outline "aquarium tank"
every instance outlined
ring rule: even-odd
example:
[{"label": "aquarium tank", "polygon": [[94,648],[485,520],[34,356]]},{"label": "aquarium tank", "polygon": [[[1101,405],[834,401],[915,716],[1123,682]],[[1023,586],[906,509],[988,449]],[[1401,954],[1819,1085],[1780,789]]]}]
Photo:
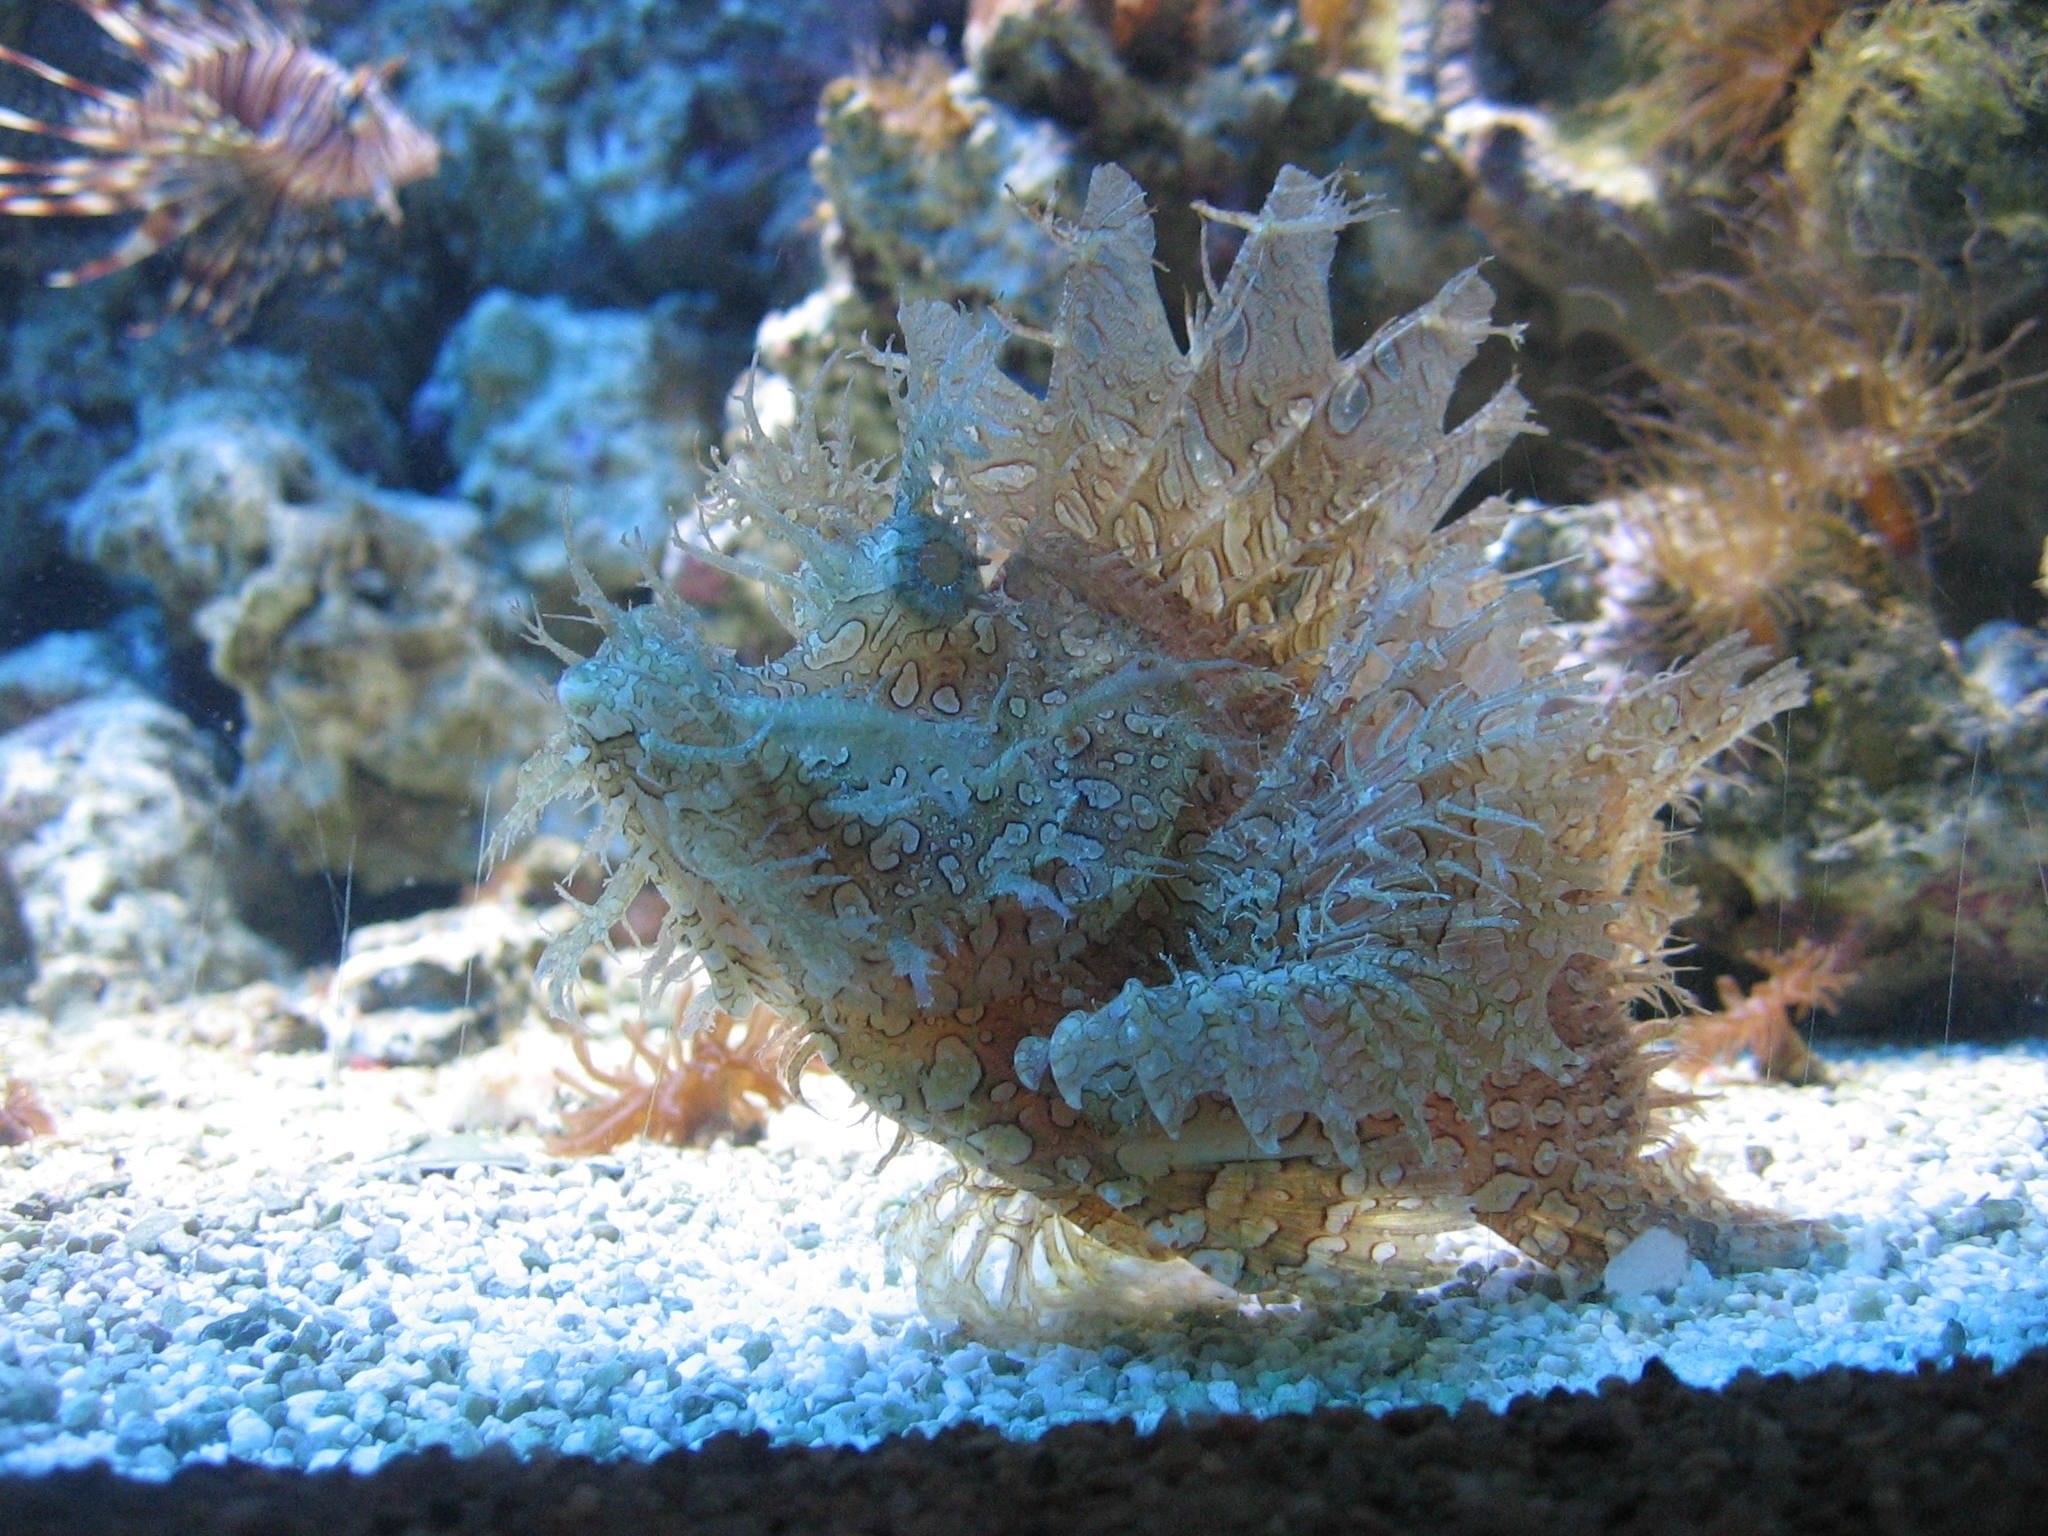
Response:
[{"label": "aquarium tank", "polygon": [[417,1452],[646,1462],[738,1430],[780,1446],[859,1447],[970,1424],[1028,1443],[1061,1426],[1478,1407],[1635,1379],[2013,1368],[2048,1342],[2048,220],[2048,14],[2019,0],[311,0],[13,0],[0,18],[0,1475],[99,1466],[147,1482],[205,1462],[365,1474]]}]

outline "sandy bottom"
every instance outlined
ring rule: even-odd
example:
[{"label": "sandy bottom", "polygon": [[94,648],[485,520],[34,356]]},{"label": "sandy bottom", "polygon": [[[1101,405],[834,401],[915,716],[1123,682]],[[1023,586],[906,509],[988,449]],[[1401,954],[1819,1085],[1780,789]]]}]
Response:
[{"label": "sandy bottom", "polygon": [[1835,1363],[1897,1370],[1976,1355],[2003,1369],[2048,1337],[2048,1045],[1835,1054],[1835,1086],[1799,1089],[1725,1081],[1687,1127],[1706,1169],[1738,1197],[1830,1221],[1844,1241],[1808,1268],[1717,1278],[1695,1263],[1654,1294],[1561,1303],[1541,1274],[1475,1237],[1459,1282],[1432,1293],[1306,1315],[1283,1307],[1185,1330],[1131,1331],[1106,1344],[995,1348],[948,1338],[926,1321],[876,1235],[888,1211],[944,1168],[935,1150],[915,1147],[877,1171],[887,1133],[853,1115],[834,1082],[811,1080],[823,1109],[783,1112],[758,1147],[681,1151],[635,1143],[591,1160],[553,1159],[520,1116],[543,1102],[567,1047],[541,1031],[448,1069],[345,1070],[323,1053],[250,1054],[198,1042],[210,1029],[192,1009],[57,1031],[29,1014],[0,1014],[5,1069],[35,1086],[59,1130],[0,1153],[0,1473],[102,1461],[127,1474],[160,1478],[195,1460],[364,1471],[424,1446],[648,1458],[734,1428],[787,1444],[868,1445],[891,1433],[977,1422],[1026,1439],[1064,1423],[1130,1418],[1142,1429],[1229,1413],[1504,1403],[1518,1394],[1638,1375],[1653,1356],[1691,1385],[1718,1386],[1743,1369],[1804,1374]]}]

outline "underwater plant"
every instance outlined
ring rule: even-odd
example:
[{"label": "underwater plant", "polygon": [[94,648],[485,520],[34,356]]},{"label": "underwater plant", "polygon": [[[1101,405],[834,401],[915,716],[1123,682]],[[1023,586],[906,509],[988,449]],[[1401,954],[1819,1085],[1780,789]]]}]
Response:
[{"label": "underwater plant", "polygon": [[1335,350],[1327,283],[1338,238],[1365,210],[1328,183],[1289,167],[1257,216],[1200,210],[1244,236],[1226,280],[1210,280],[1179,345],[1154,281],[1152,225],[1138,184],[1113,165],[1095,170],[1079,219],[1053,226],[1070,262],[1042,399],[1000,372],[1001,326],[935,302],[903,306],[904,353],[870,356],[894,383],[903,439],[894,468],[859,461],[846,420],[804,397],[784,438],[750,425],[699,507],[705,521],[786,541],[799,557],[792,572],[698,549],[763,585],[794,644],[756,667],[707,642],[668,593],[623,611],[583,584],[601,646],[587,660],[557,643],[564,728],[527,766],[509,837],[564,794],[596,802],[610,881],[538,967],[552,1009],[569,1017],[580,962],[649,884],[669,903],[653,983],[703,964],[719,1005],[780,1011],[872,1110],[956,1152],[968,1170],[913,1207],[945,1221],[904,1235],[928,1308],[994,1327],[1157,1261],[1186,1260],[1235,1292],[1367,1297],[1435,1275],[1434,1237],[1481,1222],[1584,1291],[1633,1238],[1661,1226],[1716,1263],[1802,1253],[1806,1230],[1733,1205],[1688,1169],[1651,1082],[1658,1028],[1635,1012],[1670,989],[1662,943],[1687,897],[1659,878],[1660,812],[1707,759],[1803,695],[1798,669],[1728,640],[1677,670],[1600,693],[1569,664],[1535,589],[1488,566],[1500,504],[1443,523],[1465,484],[1529,424],[1512,383],[1447,428],[1451,393],[1492,326],[1492,293],[1474,271],[1342,356]]},{"label": "underwater plant", "polygon": [[1850,0],[1629,0],[1615,9],[1620,29],[1653,65],[1653,78],[1633,93],[1633,112],[1654,125],[1660,149],[1695,166],[1754,163],[1770,153],[1783,137],[1793,92],[1807,70],[1812,52]]},{"label": "underwater plant", "polygon": [[2005,361],[2028,327],[1986,345],[1974,315],[1928,272],[1908,291],[1882,291],[1830,248],[1805,246],[1792,232],[1787,190],[1775,183],[1759,194],[1759,209],[1728,227],[1726,270],[1691,273],[1667,288],[1682,323],[1683,345],[1649,364],[1655,394],[1616,412],[1627,443],[1608,463],[1621,522],[1605,580],[1651,656],[1679,656],[1734,633],[1781,651],[1801,626],[1805,592],[1815,581],[1840,580],[1874,595],[1913,586],[1923,574],[1924,533],[1953,496],[1970,488],[1969,458],[1989,440],[1992,421],[2013,391],[2036,381],[2006,375]]},{"label": "underwater plant", "polygon": [[1766,976],[1746,991],[1731,975],[1715,978],[1719,1009],[1684,1017],[1674,1032],[1674,1070],[1695,1077],[1711,1066],[1726,1065],[1745,1055],[1753,1060],[1761,1077],[1780,1082],[1827,1083],[1827,1071],[1796,1028],[1800,1018],[1833,1009],[1857,978],[1844,945],[1802,939],[1785,951],[1754,957]]},{"label": "underwater plant", "polygon": [[84,152],[55,159],[0,159],[0,212],[36,217],[142,216],[129,234],[106,255],[46,279],[53,286],[73,286],[118,272],[182,241],[181,269],[166,302],[169,312],[191,311],[225,331],[238,329],[289,268],[332,260],[331,209],[339,200],[370,199],[390,222],[400,222],[396,189],[434,173],[439,153],[435,140],[398,109],[387,92],[392,63],[349,70],[307,44],[292,12],[275,21],[246,0],[157,5],[130,0],[72,0],[144,69],[140,82],[127,92],[100,85],[1,45],[0,59],[78,97],[70,117],[55,122],[0,108],[0,127],[65,142]]},{"label": "underwater plant", "polygon": [[[774,1011],[757,1002],[741,1023],[719,1009],[695,1030],[673,1023],[661,1050],[649,1045],[650,1025],[641,1019],[623,1025],[631,1052],[618,1069],[600,1068],[592,1059],[587,1035],[572,1035],[572,1048],[580,1065],[596,1087],[558,1071],[561,1083],[587,1102],[565,1112],[562,1130],[543,1139],[550,1153],[582,1157],[608,1151],[636,1137],[680,1147],[704,1147],[722,1138],[744,1145],[759,1139],[769,1112],[793,1102],[795,1096],[782,1074],[778,1061],[794,1037]],[[688,1018],[692,994],[687,987],[676,1000],[680,1018]]]}]

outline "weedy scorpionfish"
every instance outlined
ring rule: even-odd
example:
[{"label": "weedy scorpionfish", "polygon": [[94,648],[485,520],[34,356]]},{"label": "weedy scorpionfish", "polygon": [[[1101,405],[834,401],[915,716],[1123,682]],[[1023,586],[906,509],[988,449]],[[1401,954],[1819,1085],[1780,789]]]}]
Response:
[{"label": "weedy scorpionfish", "polygon": [[706,492],[705,520],[786,544],[792,569],[706,554],[760,581],[794,643],[756,666],[705,640],[673,596],[622,611],[585,584],[603,644],[561,677],[564,729],[526,770],[527,810],[577,792],[601,806],[610,884],[542,961],[555,1006],[567,1011],[579,962],[647,885],[666,898],[670,967],[701,963],[723,1007],[762,1000],[789,1017],[870,1108],[958,1155],[962,1171],[915,1204],[905,1237],[929,1307],[970,1322],[1050,1315],[1143,1272],[1228,1294],[1365,1297],[1431,1280],[1438,1235],[1482,1223],[1583,1291],[1633,1238],[1661,1226],[1713,1263],[1784,1261],[1808,1243],[1802,1226],[1735,1205],[1689,1168],[1654,1084],[1665,935],[1688,898],[1658,877],[1663,810],[1709,758],[1802,696],[1799,672],[1726,641],[1670,673],[1599,689],[1569,665],[1537,593],[1487,564],[1500,506],[1444,522],[1456,496],[1528,423],[1513,383],[1447,429],[1451,391],[1492,326],[1492,293],[1473,271],[1341,356],[1333,341],[1327,278],[1338,237],[1364,210],[1327,182],[1289,168],[1257,216],[1202,212],[1242,227],[1242,247],[1177,340],[1155,285],[1152,227],[1136,182],[1111,166],[1096,172],[1079,218],[1055,226],[1070,263],[1041,397],[999,369],[1002,326],[934,302],[903,307],[903,352],[885,355],[903,440],[893,464],[861,463],[848,425],[804,398],[788,432],[753,429]]}]

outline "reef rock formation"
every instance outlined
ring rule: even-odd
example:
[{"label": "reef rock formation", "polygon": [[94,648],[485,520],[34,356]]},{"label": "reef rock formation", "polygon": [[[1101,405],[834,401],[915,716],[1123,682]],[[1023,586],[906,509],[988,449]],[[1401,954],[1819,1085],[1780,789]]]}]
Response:
[{"label": "reef rock formation", "polygon": [[286,967],[283,955],[242,923],[232,899],[245,852],[226,813],[227,792],[200,733],[179,714],[135,691],[67,703],[0,737],[0,978],[20,974],[28,1003],[54,1016],[155,1004],[277,975]]},{"label": "reef rock formation", "polygon": [[1183,1258],[1235,1292],[1364,1295],[1431,1275],[1434,1235],[1482,1222],[1584,1289],[1634,1237],[1664,1227],[1711,1260],[1782,1257],[1804,1246],[1801,1230],[1734,1207],[1686,1171],[1648,1080],[1657,1058],[1633,1009],[1667,982],[1658,950],[1685,897],[1658,879],[1659,811],[1710,756],[1801,696],[1799,674],[1733,642],[1602,698],[1568,665],[1537,594],[1487,566],[1500,506],[1439,526],[1466,482],[1527,425],[1511,384],[1445,430],[1453,387],[1492,327],[1490,290],[1470,271],[1346,356],[1335,351],[1326,282],[1338,237],[1362,209],[1310,174],[1284,170],[1257,217],[1204,211],[1244,240],[1178,343],[1154,281],[1152,230],[1137,183],[1108,166],[1061,239],[1071,260],[1042,399],[998,371],[999,327],[935,302],[904,306],[905,355],[876,357],[898,390],[904,448],[892,474],[864,462],[810,397],[785,441],[757,431],[712,482],[704,513],[794,546],[795,574],[755,567],[795,644],[759,667],[707,644],[676,600],[619,611],[584,584],[604,645],[559,683],[567,726],[526,769],[525,811],[578,791],[603,807],[597,847],[623,847],[605,891],[542,960],[554,1007],[568,1011],[580,960],[649,884],[665,896],[673,976],[701,954],[721,1006],[782,1010],[875,1110],[957,1152],[970,1171],[920,1204],[947,1225],[912,1242],[928,1306],[983,1326],[1064,1307],[1063,1285]]},{"label": "reef rock formation", "polygon": [[819,87],[849,59],[880,42],[884,8],[868,0],[792,0],[774,5],[655,0],[623,6],[604,0],[518,1],[441,9],[372,5],[335,19],[328,36],[348,56],[404,56],[403,103],[444,146],[444,175],[421,187],[421,208],[472,283],[563,294],[579,303],[636,306],[680,290],[714,296],[719,308],[755,314],[781,260],[807,268],[797,233],[812,194],[804,169]]},{"label": "reef rock formation", "polygon": [[528,677],[490,645],[495,634],[510,642],[512,604],[474,557],[476,514],[465,505],[380,489],[347,473],[296,424],[264,412],[262,399],[226,390],[196,394],[167,409],[131,455],[111,467],[69,513],[73,549],[112,573],[151,585],[175,645],[204,640],[211,671],[240,695],[246,718],[236,793],[302,871],[351,871],[362,888],[382,891],[416,880],[458,882],[474,873],[481,806],[488,788],[543,735],[543,706]]},{"label": "reef rock formation", "polygon": [[2042,872],[2048,853],[2048,687],[2039,662],[2048,635],[2015,625],[1985,626],[1959,647],[1942,639],[1925,607],[1906,595],[1880,596],[1830,581],[1808,588],[1802,625],[1789,649],[1813,681],[1814,703],[1790,716],[1775,740],[1783,765],[1755,795],[1713,785],[1703,797],[1703,833],[1680,850],[1674,867],[1702,893],[1701,909],[1686,925],[1703,946],[1722,953],[1766,950],[1794,939],[1837,944],[1850,956],[1855,974],[1834,1028],[1908,1030],[1927,1035],[2003,1031],[2048,970],[2048,902],[2043,901]]},{"label": "reef rock formation", "polygon": [[580,557],[609,594],[620,595],[642,577],[627,543],[657,543],[680,507],[694,500],[716,393],[693,337],[673,312],[579,311],[556,299],[532,299],[493,289],[479,299],[449,337],[412,408],[414,426],[444,439],[458,474],[455,492],[483,512],[485,546],[499,553],[544,612],[573,600],[568,560]]}]

